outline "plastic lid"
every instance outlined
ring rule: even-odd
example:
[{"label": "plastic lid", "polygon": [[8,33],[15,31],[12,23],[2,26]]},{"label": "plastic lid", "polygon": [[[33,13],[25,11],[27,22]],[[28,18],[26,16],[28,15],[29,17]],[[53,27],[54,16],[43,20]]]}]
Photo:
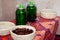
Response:
[{"label": "plastic lid", "polygon": [[31,0],[29,3],[30,6],[33,6],[34,4],[33,0],[32,2]]},{"label": "plastic lid", "polygon": [[24,8],[23,4],[19,4],[18,7],[19,9],[23,9]]}]

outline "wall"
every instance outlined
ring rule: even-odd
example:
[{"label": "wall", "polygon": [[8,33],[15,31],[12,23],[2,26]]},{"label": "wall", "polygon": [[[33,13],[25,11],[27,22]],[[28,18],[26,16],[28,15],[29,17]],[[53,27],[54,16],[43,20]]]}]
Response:
[{"label": "wall", "polygon": [[4,19],[2,17],[2,4],[1,0],[0,1],[0,20]]},{"label": "wall", "polygon": [[[3,18],[4,20],[8,20],[10,17],[11,19],[15,17],[15,15],[11,15],[14,14],[15,11],[16,9],[16,6],[17,4],[22,3],[25,4],[27,2],[31,0],[0,0],[0,5],[1,5],[1,1],[2,1],[2,10],[3,10],[3,15],[4,15],[4,17]],[[60,11],[59,11],[60,10],[60,0],[52,0],[52,1],[51,0],[34,0],[35,4],[37,5],[37,9],[38,9],[38,14],[42,8],[43,9],[43,8],[51,8],[57,11],[57,15],[60,16]],[[12,18],[10,16],[13,16]],[[5,16],[6,14],[7,16]],[[5,19],[6,17],[7,19]],[[1,8],[1,6],[0,7]],[[9,14],[11,14],[9,15]],[[1,10],[1,9],[0,10]],[[8,16],[9,16],[9,17]]]},{"label": "wall", "polygon": [[[15,19],[15,15],[16,5],[20,3],[26,4],[29,0],[2,0],[2,4],[3,16],[3,20],[10,20]],[[38,13],[40,13],[40,10],[44,8],[46,8],[47,2],[50,0],[44,0],[46,1],[42,0],[35,0],[34,2],[36,3],[37,7]]]},{"label": "wall", "polygon": [[14,16],[15,12],[15,7],[16,1],[14,0],[2,0],[2,8],[3,12],[2,10],[3,16],[3,20],[7,20],[14,19],[15,14]]},{"label": "wall", "polygon": [[60,0],[51,0],[53,1],[49,1],[48,6],[48,8],[50,8],[54,9],[57,13],[58,16],[60,16]]},{"label": "wall", "polygon": [[2,0],[2,8],[3,12],[2,10],[3,16],[3,20],[11,20],[15,19],[15,15],[16,5],[19,3],[24,3],[26,1],[20,0]]}]

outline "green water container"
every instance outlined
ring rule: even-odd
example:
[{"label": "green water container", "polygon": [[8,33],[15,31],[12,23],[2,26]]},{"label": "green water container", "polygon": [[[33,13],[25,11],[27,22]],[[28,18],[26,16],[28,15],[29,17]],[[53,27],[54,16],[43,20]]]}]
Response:
[{"label": "green water container", "polygon": [[23,4],[19,4],[17,9],[16,12],[16,25],[26,25],[27,21],[26,20],[26,12],[24,8]]},{"label": "green water container", "polygon": [[37,9],[33,1],[30,1],[28,5],[27,6],[26,11],[27,9],[27,20],[28,22],[32,22],[36,21],[36,17]]}]

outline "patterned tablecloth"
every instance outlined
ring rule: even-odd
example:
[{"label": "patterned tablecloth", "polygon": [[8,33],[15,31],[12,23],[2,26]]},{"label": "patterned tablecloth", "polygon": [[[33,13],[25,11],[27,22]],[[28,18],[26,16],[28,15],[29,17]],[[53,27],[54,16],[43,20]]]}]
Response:
[{"label": "patterned tablecloth", "polygon": [[36,28],[37,32],[36,33],[36,38],[35,36],[34,40],[54,40],[57,29],[59,24],[58,25],[59,18],[57,17],[54,19],[50,19],[52,20],[45,19],[41,17],[36,18],[39,19],[35,22],[33,22],[27,23],[30,25]]},{"label": "patterned tablecloth", "polygon": [[[50,19],[52,20],[45,19],[39,16],[38,16],[36,21],[34,22],[29,22],[28,25],[30,25],[34,27],[35,27],[37,32],[36,31],[36,35],[33,40],[54,40],[55,36],[59,23],[58,24],[59,20],[59,17],[54,18],[56,19]],[[12,40],[11,36],[9,35],[5,36],[7,37],[3,36],[5,37],[0,37],[0,40]],[[16,20],[12,20],[11,22],[16,23]]]},{"label": "patterned tablecloth", "polygon": [[[36,31],[36,35],[33,40],[54,40],[55,36],[59,23],[58,24],[59,20],[59,17],[57,17],[54,19],[45,19],[39,16],[38,16],[36,21],[34,22],[29,22],[28,25],[30,25],[34,27],[35,27],[37,32]],[[16,23],[16,20],[12,20],[11,22]]]}]

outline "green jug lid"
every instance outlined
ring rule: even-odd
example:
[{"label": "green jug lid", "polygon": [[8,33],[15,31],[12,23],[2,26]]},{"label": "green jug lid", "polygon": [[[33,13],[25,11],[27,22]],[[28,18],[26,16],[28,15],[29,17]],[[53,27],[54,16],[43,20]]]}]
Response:
[{"label": "green jug lid", "polygon": [[29,3],[30,6],[33,6],[34,4],[33,0],[32,2],[31,0]]},{"label": "green jug lid", "polygon": [[19,4],[18,7],[19,9],[23,9],[24,8],[23,4]]}]

